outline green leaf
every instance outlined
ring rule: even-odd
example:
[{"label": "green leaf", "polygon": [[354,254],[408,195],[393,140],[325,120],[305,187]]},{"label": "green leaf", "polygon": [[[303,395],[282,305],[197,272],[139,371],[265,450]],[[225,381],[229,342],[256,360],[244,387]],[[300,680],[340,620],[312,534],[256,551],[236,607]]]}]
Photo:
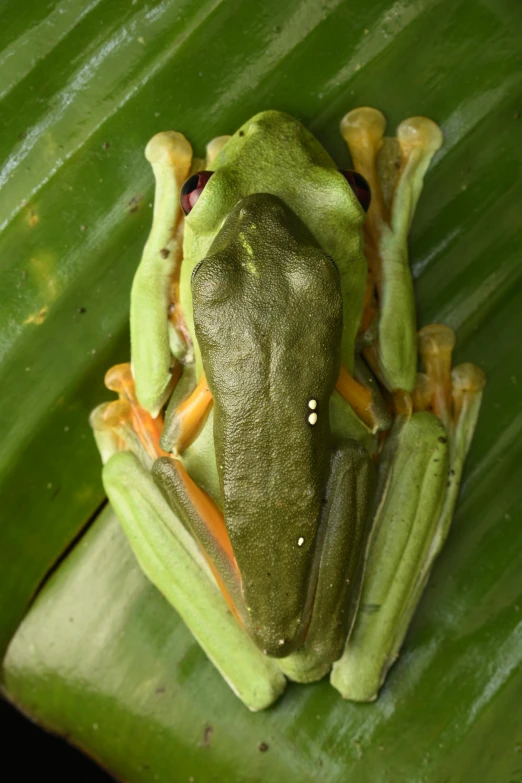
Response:
[{"label": "green leaf", "polygon": [[[140,0],[67,0],[18,4],[12,0],[0,9],[0,94],[3,103],[0,137],[0,246],[2,293],[0,328],[2,518],[0,522],[0,647],[6,646],[41,581],[102,502],[100,467],[86,421],[90,408],[103,399],[102,375],[111,362],[128,358],[127,329],[129,287],[150,224],[152,181],[142,149],[156,131],[172,128],[184,132],[200,154],[210,138],[231,131],[260,109],[280,108],[302,119],[343,167],[349,160],[337,127],[343,113],[360,104],[383,109],[392,127],[413,113],[430,116],[442,125],[446,141],[429,172],[413,226],[411,252],[421,324],[440,320],[458,331],[457,361],[474,361],[488,371],[489,381],[453,527],[399,658],[376,705],[345,704],[327,683],[290,688],[281,703],[264,714],[250,715],[228,690],[170,608],[141,575],[110,511],[105,512],[45,585],[13,640],[5,666],[7,694],[35,718],[72,738],[125,780],[265,780],[445,783],[514,781],[520,777],[522,613],[521,437],[519,336],[521,332],[522,74],[522,17],[518,1],[416,0],[410,2],[339,0],[240,1]],[[271,746],[262,755],[258,742]]]}]

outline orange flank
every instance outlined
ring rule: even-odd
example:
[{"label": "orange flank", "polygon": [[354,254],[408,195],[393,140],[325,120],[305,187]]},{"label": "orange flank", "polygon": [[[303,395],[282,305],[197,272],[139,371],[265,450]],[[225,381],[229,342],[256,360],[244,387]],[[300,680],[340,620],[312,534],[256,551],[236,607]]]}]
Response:
[{"label": "orange flank", "polygon": [[[198,515],[205,525],[211,536],[215,541],[217,546],[223,553],[239,583],[240,577],[231,542],[225,524],[223,514],[208,494],[197,485],[186,471],[180,460],[172,460]],[[214,564],[211,554],[207,552],[199,540],[201,549],[215,577],[219,587],[228,605],[238,622],[243,625],[240,615],[223,581]]]},{"label": "orange flank", "polygon": [[[161,456],[169,456],[160,448],[159,441],[163,428],[163,420],[161,416],[154,418],[139,405],[135,392],[135,387],[130,364],[122,363],[109,369],[105,377],[105,384],[107,388],[118,393],[121,401],[128,402],[132,426],[147,453],[154,459]],[[178,377],[181,372],[181,364],[176,367]]]},{"label": "orange flank", "polygon": [[359,417],[372,431],[376,425],[375,417],[372,411],[372,392],[366,387],[356,381],[350,374],[344,365],[341,366],[336,385],[336,389],[341,395],[351,406]]},{"label": "orange flank", "polygon": [[202,373],[197,385],[190,395],[180,403],[175,413],[178,434],[176,440],[176,447],[178,452],[181,453],[186,449],[195,438],[199,431],[212,402],[212,394],[208,386],[204,372]]},{"label": "orange flank", "polygon": [[210,496],[195,483],[186,470],[181,461],[175,459],[173,461],[199,517],[204,520],[207,528],[226,557],[237,573],[238,571],[231,543],[222,513]]}]

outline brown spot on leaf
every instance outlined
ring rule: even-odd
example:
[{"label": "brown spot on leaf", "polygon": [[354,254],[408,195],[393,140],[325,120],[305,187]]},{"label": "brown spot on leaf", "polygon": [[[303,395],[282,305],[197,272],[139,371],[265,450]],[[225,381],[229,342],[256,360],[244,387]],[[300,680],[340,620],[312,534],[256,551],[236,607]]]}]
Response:
[{"label": "brown spot on leaf", "polygon": [[206,748],[210,747],[212,735],[214,730],[213,726],[210,724],[206,724],[204,728],[203,733],[202,739],[199,746]]}]

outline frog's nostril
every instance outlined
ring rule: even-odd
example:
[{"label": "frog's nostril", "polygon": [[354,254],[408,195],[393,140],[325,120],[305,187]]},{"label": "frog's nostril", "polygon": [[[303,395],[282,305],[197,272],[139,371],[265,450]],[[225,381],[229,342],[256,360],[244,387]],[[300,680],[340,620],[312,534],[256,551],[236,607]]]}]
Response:
[{"label": "frog's nostril", "polygon": [[214,171],[200,171],[188,178],[182,186],[180,194],[180,201],[181,207],[186,216],[188,215],[196,203]]},{"label": "frog's nostril", "polygon": [[340,170],[340,172],[345,178],[355,194],[365,212],[367,212],[369,208],[371,200],[371,191],[368,183],[362,175],[353,170]]}]

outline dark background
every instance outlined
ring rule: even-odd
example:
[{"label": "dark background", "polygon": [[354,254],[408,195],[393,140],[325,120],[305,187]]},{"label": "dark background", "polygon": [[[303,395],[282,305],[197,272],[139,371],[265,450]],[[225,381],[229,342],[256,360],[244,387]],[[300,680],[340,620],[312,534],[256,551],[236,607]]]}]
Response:
[{"label": "dark background", "polygon": [[35,776],[35,766],[38,771],[38,778],[51,780],[55,783],[70,783],[72,779],[77,783],[114,783],[114,779],[83,754],[56,736],[45,732],[25,717],[7,702],[0,698],[0,728],[2,739],[2,764],[4,769],[16,770],[16,780],[32,780]]}]

